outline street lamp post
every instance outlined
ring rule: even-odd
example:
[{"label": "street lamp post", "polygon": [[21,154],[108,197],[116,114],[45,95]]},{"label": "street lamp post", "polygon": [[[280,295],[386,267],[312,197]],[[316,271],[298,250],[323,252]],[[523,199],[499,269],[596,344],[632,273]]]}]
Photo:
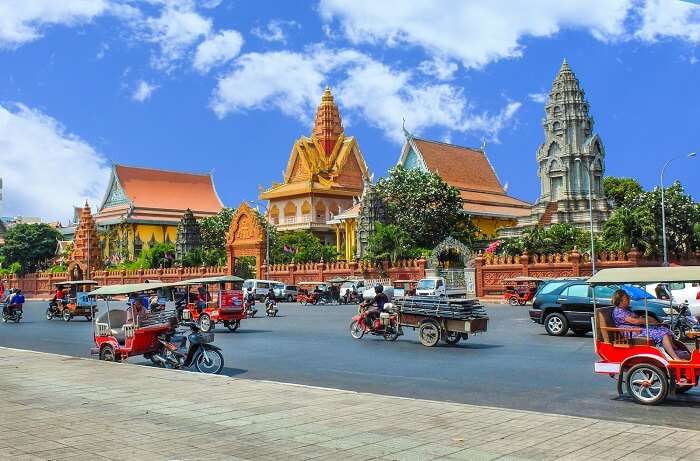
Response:
[{"label": "street lamp post", "polygon": [[663,165],[660,176],[661,200],[662,226],[663,254],[663,266],[669,266],[668,255],[666,234],[665,215],[665,194],[663,182],[663,178],[665,170],[672,162],[678,159],[684,158],[693,159],[696,155],[695,151],[691,153],[671,158]]},{"label": "street lamp post", "polygon": [[595,242],[594,244],[594,229],[592,209],[592,180],[591,176],[592,174],[589,166],[583,163],[580,158],[576,158],[575,161],[580,163],[586,170],[587,173],[588,187],[589,215],[590,229],[591,259],[592,267],[592,274],[596,274]]}]

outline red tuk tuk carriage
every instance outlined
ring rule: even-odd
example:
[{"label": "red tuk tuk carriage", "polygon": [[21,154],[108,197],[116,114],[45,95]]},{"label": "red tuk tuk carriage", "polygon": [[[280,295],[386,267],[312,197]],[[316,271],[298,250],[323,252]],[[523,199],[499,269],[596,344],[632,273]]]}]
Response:
[{"label": "red tuk tuk carriage", "polygon": [[309,282],[301,282],[297,284],[298,288],[297,302],[303,305],[309,305],[326,304],[332,301],[329,292],[329,284],[325,282],[319,282],[311,281]]},{"label": "red tuk tuk carriage", "polygon": [[[184,305],[181,311],[182,320],[192,320],[198,323],[203,332],[208,332],[214,330],[216,324],[220,322],[231,331],[236,331],[240,326],[240,321],[246,317],[243,301],[244,297],[242,287],[244,279],[234,276],[220,276],[192,279],[172,284],[173,287],[184,287],[186,292],[180,302]],[[199,287],[197,292],[191,292],[191,287]],[[206,299],[201,299],[203,293]]]},{"label": "red tuk tuk carriage", "polygon": [[[188,335],[176,330],[178,323],[175,311],[155,305],[150,311],[145,308],[149,303],[149,296],[158,294],[158,290],[172,285],[161,283],[141,283],[135,284],[104,286],[89,294],[106,300],[106,311],[94,321],[94,336],[95,346],[90,352],[99,356],[100,360],[122,362],[133,356],[143,355],[157,366],[172,368],[179,368],[193,366],[199,371],[205,373],[220,373],[224,365],[224,360],[220,348],[210,343],[214,342],[214,333],[205,333],[193,322],[186,323],[192,332]],[[114,308],[114,296],[127,296],[126,309]]]},{"label": "red tuk tuk carriage", "polygon": [[[103,286],[91,292],[91,296],[103,298],[106,302],[106,311],[94,320],[94,335],[95,347],[91,352],[99,356],[100,360],[111,361],[125,361],[128,357],[140,355],[148,356],[160,350],[161,346],[158,340],[159,335],[170,332],[177,324],[174,310],[155,310],[135,315],[133,319],[129,319],[128,311],[133,304],[136,297],[140,297],[144,306],[148,305],[147,297],[158,289],[168,285],[161,283],[139,283],[133,284]],[[126,296],[125,304],[120,308],[115,306],[115,296]]]},{"label": "red tuk tuk carriage", "polygon": [[509,304],[515,306],[524,305],[533,300],[538,289],[543,280],[538,278],[522,276],[510,278],[502,280],[506,287],[505,292],[503,296],[505,301]]},{"label": "red tuk tuk carriage", "polygon": [[68,281],[55,283],[56,291],[49,303],[46,313],[46,319],[61,318],[67,322],[71,320],[76,316],[81,316],[90,321],[94,316],[97,311],[97,306],[95,298],[89,295],[89,292],[95,289],[99,282],[91,280],[79,280],[77,281]]},{"label": "red tuk tuk carriage", "polygon": [[595,351],[601,360],[595,362],[594,371],[600,374],[606,374],[617,379],[618,395],[623,396],[623,383],[628,393],[637,403],[649,405],[660,403],[669,395],[684,393],[697,385],[700,374],[700,333],[693,331],[688,332],[687,336],[695,341],[695,349],[691,352],[681,341],[673,340],[673,346],[679,356],[689,358],[685,360],[673,360],[662,348],[656,347],[649,337],[648,310],[645,327],[616,327],[612,315],[613,308],[608,300],[602,300],[596,297],[596,288],[604,285],[638,284],[643,286],[653,283],[694,282],[700,281],[700,267],[646,267],[644,268],[627,268],[605,269],[592,276],[587,282],[593,287],[593,301],[594,307],[593,332]]}]

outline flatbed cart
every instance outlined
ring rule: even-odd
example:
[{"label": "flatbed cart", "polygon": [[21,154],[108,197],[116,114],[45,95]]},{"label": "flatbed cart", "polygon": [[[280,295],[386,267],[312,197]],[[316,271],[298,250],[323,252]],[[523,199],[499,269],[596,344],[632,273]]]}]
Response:
[{"label": "flatbed cart", "polygon": [[399,312],[398,319],[400,327],[417,328],[419,341],[426,347],[433,347],[441,340],[450,345],[456,344],[462,339],[468,339],[469,334],[482,333],[487,331],[489,318],[482,304],[477,299],[463,299],[410,296],[395,299],[394,308]]}]

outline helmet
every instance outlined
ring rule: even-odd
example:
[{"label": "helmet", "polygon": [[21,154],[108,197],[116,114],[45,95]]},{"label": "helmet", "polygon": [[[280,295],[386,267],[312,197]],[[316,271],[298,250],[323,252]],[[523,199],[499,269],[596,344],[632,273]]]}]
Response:
[{"label": "helmet", "polygon": [[376,284],[374,287],[375,293],[377,293],[378,294],[383,292],[384,288],[382,284]]},{"label": "helmet", "polygon": [[248,287],[247,290],[248,292],[252,291],[252,287]]}]

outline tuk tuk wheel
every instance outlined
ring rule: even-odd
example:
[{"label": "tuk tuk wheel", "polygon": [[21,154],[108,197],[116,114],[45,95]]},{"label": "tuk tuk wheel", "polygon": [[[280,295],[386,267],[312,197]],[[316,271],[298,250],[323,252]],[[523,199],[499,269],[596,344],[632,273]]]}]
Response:
[{"label": "tuk tuk wheel", "polygon": [[72,318],[72,316],[69,310],[65,309],[62,314],[62,318],[65,322],[69,322]]},{"label": "tuk tuk wheel", "polygon": [[234,320],[236,321],[224,322],[224,326],[230,330],[230,331],[234,332],[238,329],[240,325],[240,321],[238,320]]},{"label": "tuk tuk wheel", "polygon": [[199,318],[199,323],[200,327],[203,332],[210,332],[213,328],[213,323],[209,315],[207,314],[201,314]]},{"label": "tuk tuk wheel", "polygon": [[514,296],[513,296],[509,298],[509,304],[513,306],[517,306],[520,305],[518,299]]},{"label": "tuk tuk wheel", "polygon": [[447,331],[443,338],[444,342],[450,345],[454,345],[458,343],[463,335],[459,332],[457,332]]},{"label": "tuk tuk wheel", "polygon": [[627,373],[627,392],[633,397],[636,402],[646,405],[653,405],[661,402],[666,398],[669,388],[668,379],[665,372],[656,366],[644,363],[633,366]]},{"label": "tuk tuk wheel", "polygon": [[113,346],[108,344],[103,346],[100,350],[99,357],[99,359],[104,361],[115,362],[116,360],[116,354]]},{"label": "tuk tuk wheel", "polygon": [[440,328],[435,322],[431,321],[426,321],[421,324],[418,331],[418,336],[421,343],[422,344],[427,347],[432,347],[436,345],[439,341],[441,336]]},{"label": "tuk tuk wheel", "polygon": [[349,330],[352,338],[357,339],[361,339],[364,335],[364,330],[360,324],[357,320],[355,320],[351,322]]},{"label": "tuk tuk wheel", "polygon": [[48,320],[52,320],[53,318],[53,310],[50,306],[46,311],[46,319]]}]

